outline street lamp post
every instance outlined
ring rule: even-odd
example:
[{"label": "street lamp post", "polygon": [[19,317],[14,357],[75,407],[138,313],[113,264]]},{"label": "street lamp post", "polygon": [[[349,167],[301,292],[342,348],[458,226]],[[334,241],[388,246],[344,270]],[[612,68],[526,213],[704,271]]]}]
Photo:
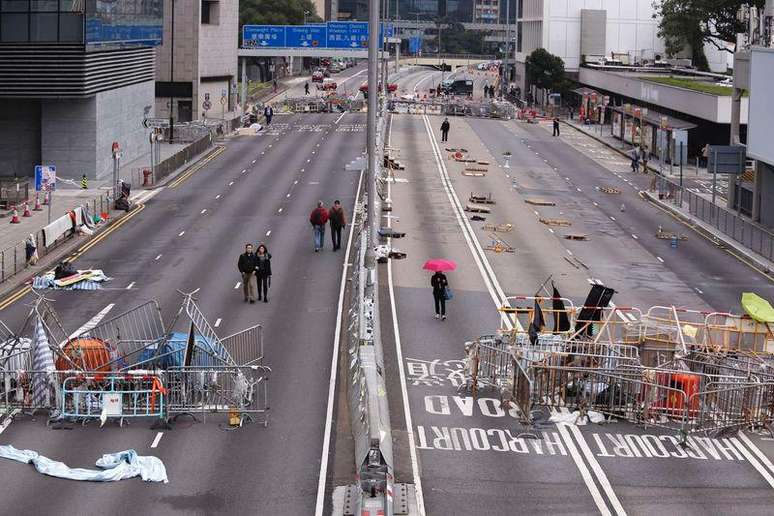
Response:
[{"label": "street lamp post", "polygon": [[175,25],[175,0],[171,0],[171,19],[170,42],[170,89],[169,112],[169,122],[170,126],[169,139],[170,144],[174,141],[174,120],[173,116],[174,112],[174,47]]},{"label": "street lamp post", "polygon": [[373,249],[378,244],[377,233],[378,225],[376,203],[377,194],[376,189],[376,183],[379,160],[377,155],[376,136],[378,101],[378,86],[379,14],[380,0],[369,0],[369,31],[368,54],[368,81],[369,87],[367,121],[367,147],[368,169],[367,184],[368,202],[369,252],[369,261],[374,260]]}]

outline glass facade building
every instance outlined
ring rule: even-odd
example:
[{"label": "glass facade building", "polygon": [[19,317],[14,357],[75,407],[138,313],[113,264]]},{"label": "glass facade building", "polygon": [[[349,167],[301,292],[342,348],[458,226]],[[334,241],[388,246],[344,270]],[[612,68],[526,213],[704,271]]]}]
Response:
[{"label": "glass facade building", "polygon": [[0,43],[39,43],[84,44],[89,49],[143,47],[160,45],[163,33],[163,0],[0,0]]}]

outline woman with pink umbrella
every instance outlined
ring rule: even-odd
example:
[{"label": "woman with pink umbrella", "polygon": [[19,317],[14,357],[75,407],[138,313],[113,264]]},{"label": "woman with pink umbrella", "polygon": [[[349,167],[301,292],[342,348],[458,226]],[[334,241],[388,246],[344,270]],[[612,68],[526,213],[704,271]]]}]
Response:
[{"label": "woman with pink umbrella", "polygon": [[446,301],[452,299],[452,293],[449,287],[448,280],[444,272],[447,271],[452,271],[456,269],[456,264],[453,260],[439,259],[432,259],[425,262],[423,269],[435,272],[431,278],[431,286],[433,290],[433,294],[435,309],[435,318],[438,319],[446,320]]}]

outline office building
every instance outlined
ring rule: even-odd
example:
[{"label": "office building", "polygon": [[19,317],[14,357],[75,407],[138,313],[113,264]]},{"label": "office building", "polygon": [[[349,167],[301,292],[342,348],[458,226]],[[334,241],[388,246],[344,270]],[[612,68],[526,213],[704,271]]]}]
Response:
[{"label": "office building", "polygon": [[125,161],[139,157],[146,149],[146,132],[142,123],[147,112],[152,115],[154,80],[154,48],[161,43],[163,11],[161,0],[115,0],[111,2],[72,0],[3,0],[0,4],[0,169],[3,176],[31,176],[37,164],[55,165],[60,177],[79,178],[84,174],[91,179],[109,179],[113,170],[112,143],[118,141]]},{"label": "office building", "polygon": [[176,123],[209,118],[219,118],[236,106],[237,56],[237,44],[239,32],[239,19],[238,0],[164,0],[165,11],[163,44],[157,48],[156,67],[156,116],[167,118],[171,115]]}]

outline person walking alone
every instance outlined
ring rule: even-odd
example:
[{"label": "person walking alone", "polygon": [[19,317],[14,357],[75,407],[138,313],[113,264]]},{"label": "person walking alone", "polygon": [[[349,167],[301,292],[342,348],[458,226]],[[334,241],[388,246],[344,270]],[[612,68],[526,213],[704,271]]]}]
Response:
[{"label": "person walking alone", "polygon": [[309,94],[309,84],[310,83],[306,82],[304,87],[305,95],[308,96]]},{"label": "person walking alone", "polygon": [[257,281],[258,301],[263,300],[264,303],[268,303],[268,290],[270,287],[272,271],[271,270],[271,254],[269,253],[265,244],[260,243],[257,248],[255,256],[256,258],[256,275]]},{"label": "person walking alone", "polygon": [[245,302],[255,303],[256,281],[256,272],[257,260],[252,244],[246,244],[244,253],[239,256],[238,265],[238,269],[242,276],[244,299]]},{"label": "person walking alone", "polygon": [[334,252],[341,248],[341,235],[342,229],[344,229],[346,225],[346,216],[339,200],[335,200],[332,207],[328,212],[329,221],[331,228],[331,234],[333,249]]},{"label": "person walking alone", "polygon": [[437,271],[431,277],[431,285],[433,294],[435,309],[435,318],[438,319],[446,320],[446,289],[448,286],[448,281],[446,276],[443,272]]},{"label": "person walking alone", "polygon": [[638,147],[633,147],[631,151],[629,152],[629,156],[631,160],[631,168],[634,173],[638,172],[640,155]]},{"label": "person walking alone", "polygon": [[328,211],[324,206],[323,201],[318,201],[317,206],[310,215],[310,222],[313,227],[314,235],[315,252],[319,252],[323,247],[324,241],[325,225],[329,219]]},{"label": "person walking alone", "polygon": [[265,116],[267,126],[270,125],[271,121],[273,117],[273,109],[270,105],[266,105],[264,109],[264,118]]},{"label": "person walking alone", "polygon": [[556,137],[560,136],[560,125],[559,118],[555,117],[553,121],[553,136]]},{"label": "person walking alone", "polygon": [[449,118],[445,118],[441,125],[442,141],[443,142],[447,142],[448,140],[448,134],[450,129],[450,125],[448,119]]}]

